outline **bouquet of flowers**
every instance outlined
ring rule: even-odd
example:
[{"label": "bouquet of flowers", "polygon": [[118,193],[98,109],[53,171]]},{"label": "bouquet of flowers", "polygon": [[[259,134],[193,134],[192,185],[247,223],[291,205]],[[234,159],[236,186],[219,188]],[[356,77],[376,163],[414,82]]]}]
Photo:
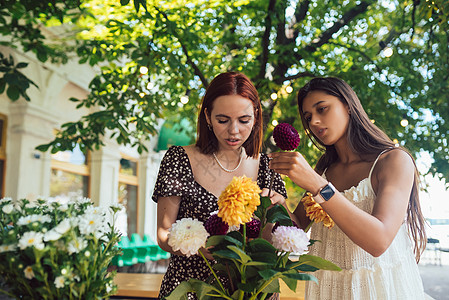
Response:
[{"label": "bouquet of flowers", "polygon": [[91,201],[86,198],[72,201],[63,204],[42,199],[31,201],[25,199],[13,201],[9,198],[0,199],[0,275],[9,287],[7,291],[0,290],[1,292],[17,299],[103,299],[116,293],[116,287],[113,283],[114,273],[108,272],[108,267],[113,257],[119,253],[120,249],[115,246],[121,236],[114,226],[115,215],[121,208],[113,207],[109,210],[105,208],[94,207]]},{"label": "bouquet of flowers", "polygon": [[[189,218],[179,220],[171,226],[168,243],[175,251],[179,251],[188,256],[199,253],[204,258],[212,273],[211,277],[205,282],[194,279],[182,282],[166,299],[181,299],[188,293],[196,293],[199,299],[267,299],[274,293],[280,293],[279,279],[283,280],[291,290],[296,291],[297,280],[308,280],[317,281],[315,277],[309,273],[319,269],[334,270],[341,270],[336,265],[319,257],[306,254],[309,245],[313,243],[308,238],[304,231],[296,227],[290,218],[286,209],[280,205],[272,206],[269,197],[259,197],[260,190],[256,183],[244,176],[234,178],[218,199],[219,212],[212,215],[205,223]],[[273,229],[271,237],[272,243],[262,238],[262,232],[269,223],[276,224]],[[211,264],[200,250],[201,247],[206,247],[215,259],[215,263]],[[298,259],[292,261],[289,256],[293,253],[299,255]]]}]

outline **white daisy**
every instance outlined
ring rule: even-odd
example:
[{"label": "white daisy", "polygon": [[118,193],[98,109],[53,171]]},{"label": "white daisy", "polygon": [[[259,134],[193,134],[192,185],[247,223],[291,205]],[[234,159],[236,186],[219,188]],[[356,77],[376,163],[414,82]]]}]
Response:
[{"label": "white daisy", "polygon": [[64,276],[58,276],[57,278],[56,276],[54,283],[56,288],[63,288],[65,284],[65,280]]},{"label": "white daisy", "polygon": [[88,244],[86,240],[80,237],[76,237],[76,238],[70,241],[67,246],[67,250],[69,254],[76,253],[78,253],[87,247]]},{"label": "white daisy", "polygon": [[24,274],[25,278],[26,278],[30,280],[34,278],[35,276],[33,270],[31,266],[27,266],[24,270]]},{"label": "white daisy", "polygon": [[29,231],[30,232],[25,232],[18,242],[18,245],[21,250],[25,249],[29,247],[34,247],[37,249],[42,250],[45,246],[43,242],[43,235],[41,232]]},{"label": "white daisy", "polygon": [[6,214],[10,214],[14,209],[14,205],[12,204],[8,204],[2,207],[2,211]]}]

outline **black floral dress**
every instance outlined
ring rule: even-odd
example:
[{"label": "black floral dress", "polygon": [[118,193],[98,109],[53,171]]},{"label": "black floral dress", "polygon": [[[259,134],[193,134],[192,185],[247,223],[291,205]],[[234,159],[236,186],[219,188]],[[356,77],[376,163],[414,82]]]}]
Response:
[{"label": "black floral dress", "polygon": [[[189,217],[204,222],[208,219],[211,213],[218,210],[217,197],[208,191],[197,182],[194,179],[188,156],[184,149],[180,146],[171,146],[162,160],[152,199],[157,203],[158,197],[179,196],[181,199],[177,220]],[[159,300],[171,293],[173,289],[183,281],[193,278],[201,280],[206,280],[211,274],[207,266],[202,257],[196,255],[189,257],[184,256],[172,255],[160,289]],[[271,177],[271,172],[268,166],[269,159],[266,155],[262,153],[260,159],[257,182],[260,188],[268,188]],[[285,186],[279,174],[276,173],[272,189],[287,198]],[[193,295],[189,295],[189,299],[195,299]]]}]

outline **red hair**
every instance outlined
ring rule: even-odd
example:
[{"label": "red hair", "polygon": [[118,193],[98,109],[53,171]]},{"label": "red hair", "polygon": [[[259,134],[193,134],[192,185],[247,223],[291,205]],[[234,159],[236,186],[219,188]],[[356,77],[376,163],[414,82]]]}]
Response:
[{"label": "red hair", "polygon": [[204,96],[202,100],[201,109],[198,117],[196,146],[199,147],[200,151],[205,154],[210,154],[218,150],[218,141],[213,131],[209,130],[205,114],[206,108],[209,115],[212,110],[214,101],[220,96],[231,95],[238,95],[251,101],[253,105],[255,120],[253,128],[249,137],[243,144],[246,152],[249,157],[258,158],[261,149],[263,137],[262,114],[261,105],[257,90],[249,78],[243,74],[235,72],[227,72],[217,75],[212,81],[207,88]]}]

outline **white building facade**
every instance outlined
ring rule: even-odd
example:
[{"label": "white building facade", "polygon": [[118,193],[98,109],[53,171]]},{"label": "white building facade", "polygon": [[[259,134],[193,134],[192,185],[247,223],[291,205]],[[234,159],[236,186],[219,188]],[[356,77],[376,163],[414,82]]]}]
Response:
[{"label": "white building facade", "polygon": [[0,149],[1,197],[22,198],[35,199],[39,196],[60,198],[76,196],[90,197],[96,205],[107,205],[121,203],[126,207],[126,215],[122,216],[119,226],[125,235],[135,233],[148,234],[156,241],[156,206],[151,198],[161,159],[165,151],[156,152],[158,137],[152,137],[147,145],[149,152],[139,155],[135,149],[117,145],[113,140],[104,140],[106,146],[99,150],[90,152],[85,155],[77,150],[56,154],[44,153],[34,150],[36,146],[47,143],[54,139],[54,132],[64,123],[78,120],[90,111],[75,108],[76,104],[68,100],[71,96],[82,100],[88,93],[88,84],[95,75],[94,69],[87,65],[83,65],[73,62],[63,65],[55,65],[40,62],[31,54],[24,54],[14,49],[0,48],[1,52],[6,56],[12,55],[15,62],[28,62],[28,67],[22,70],[27,77],[37,84],[39,88],[31,87],[27,92],[32,101],[23,99],[13,102],[7,98],[6,93],[0,94],[0,103],[1,145]]}]

